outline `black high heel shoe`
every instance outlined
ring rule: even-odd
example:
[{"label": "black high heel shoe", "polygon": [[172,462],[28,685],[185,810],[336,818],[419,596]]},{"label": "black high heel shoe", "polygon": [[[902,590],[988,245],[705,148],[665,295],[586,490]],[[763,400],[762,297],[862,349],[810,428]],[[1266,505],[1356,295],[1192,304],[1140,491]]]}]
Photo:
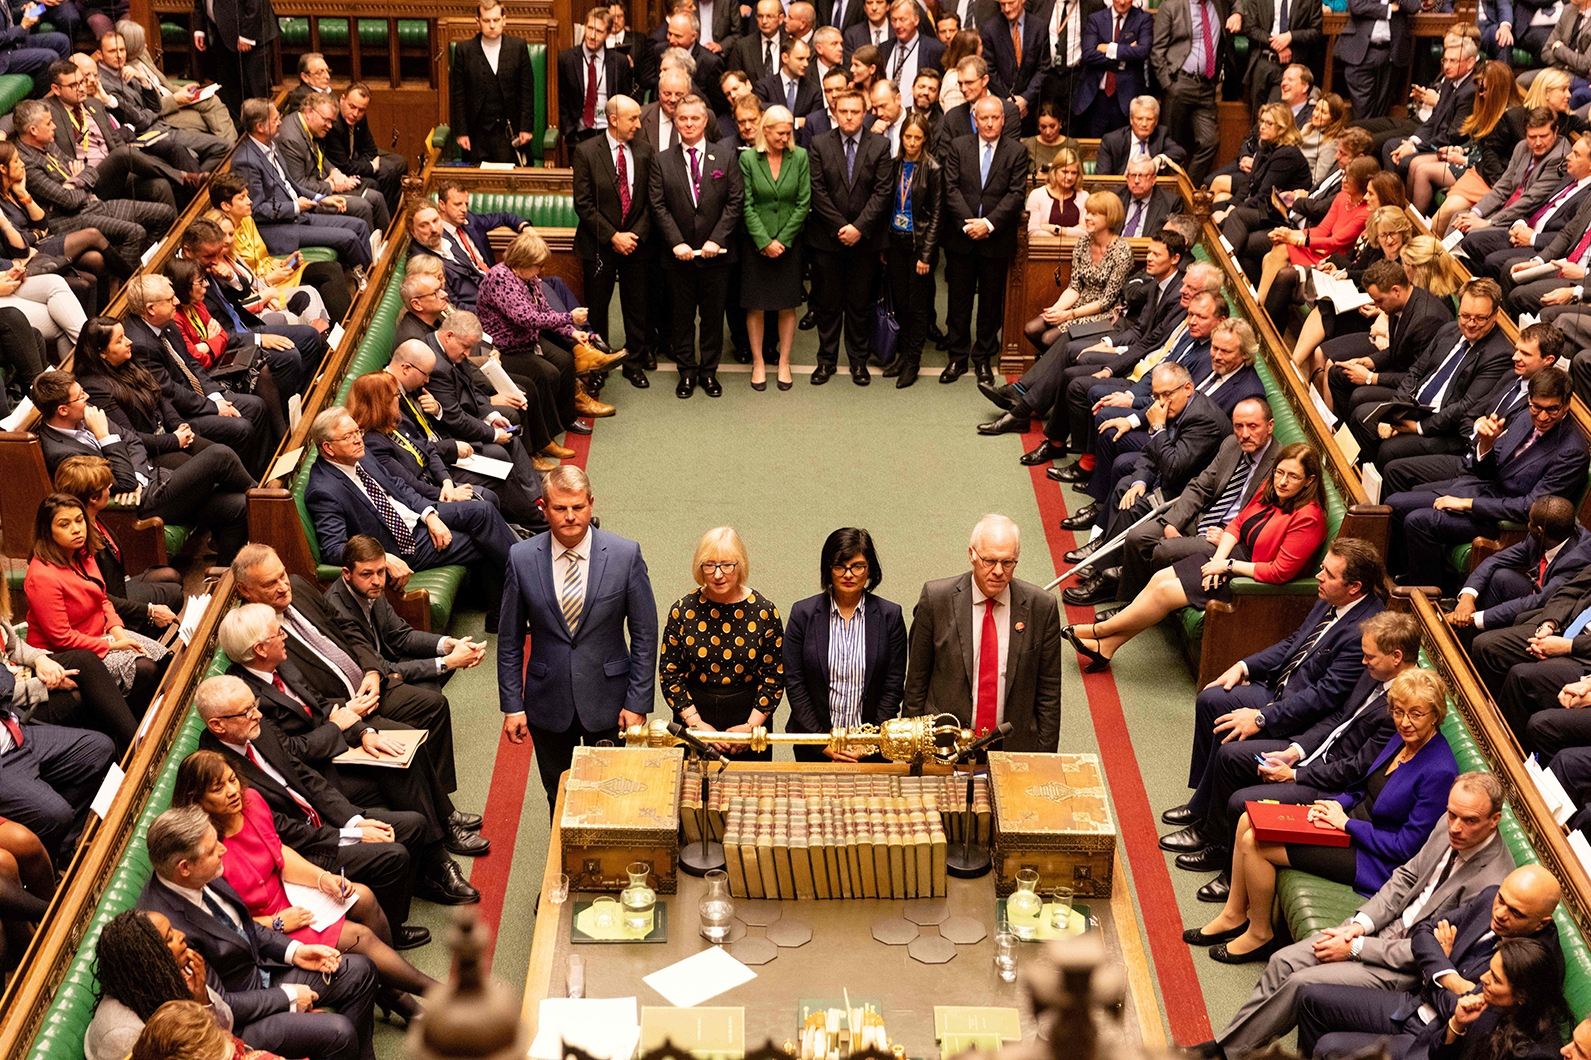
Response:
[{"label": "black high heel shoe", "polygon": [[405,1027],[414,1021],[423,1017],[424,1011],[412,994],[389,988],[382,988],[378,993],[375,1003],[376,1007],[384,1018],[394,1018]]},{"label": "black high heel shoe", "polygon": [[[1088,673],[1102,672],[1110,666],[1110,659],[1094,649],[1089,648],[1082,643],[1082,639],[1074,631],[1073,626],[1065,626],[1061,632],[1063,636],[1069,641],[1076,651],[1088,661],[1083,667],[1083,672]],[[1096,642],[1100,641],[1095,637]]]},{"label": "black high heel shoe", "polygon": [[789,381],[776,380],[778,390],[783,391],[789,391],[793,386],[793,379]]}]

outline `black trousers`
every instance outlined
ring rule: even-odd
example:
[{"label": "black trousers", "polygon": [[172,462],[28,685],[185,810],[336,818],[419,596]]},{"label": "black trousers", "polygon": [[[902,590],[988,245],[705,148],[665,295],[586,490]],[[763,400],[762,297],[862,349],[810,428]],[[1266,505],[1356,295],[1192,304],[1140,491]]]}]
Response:
[{"label": "black trousers", "polygon": [[245,52],[235,52],[235,42],[223,42],[212,37],[202,57],[202,64],[213,80],[221,85],[218,95],[230,115],[238,115],[243,100],[249,98],[268,98],[271,93],[270,59],[272,50],[269,46],[256,46]]},{"label": "black trousers", "polygon": [[1196,698],[1193,740],[1188,786],[1197,790],[1212,767],[1223,736],[1214,732],[1214,725],[1217,718],[1237,709],[1250,709],[1263,710],[1275,697],[1267,685],[1255,683],[1235,685],[1230,691],[1217,686],[1202,690]]},{"label": "black trousers", "polygon": [[646,295],[647,273],[653,258],[650,246],[642,243],[628,256],[604,251],[598,258],[582,258],[585,297],[589,312],[588,326],[590,330],[611,341],[610,306],[615,286],[619,289],[625,334],[625,345],[630,355],[629,364],[639,366],[648,348],[646,317]]},{"label": "black trousers", "polygon": [[[947,250],[946,267],[949,305],[947,319],[948,348],[951,361],[965,362],[969,355],[978,364],[986,365],[998,355],[1001,342],[1009,259]],[[978,304],[976,341],[972,334],[974,297]]]},{"label": "black trousers", "polygon": [[1344,66],[1344,81],[1356,118],[1382,118],[1391,110],[1394,71],[1389,62],[1390,47],[1383,45],[1373,45],[1368,48],[1363,63]]},{"label": "black trousers", "polygon": [[203,451],[191,456],[169,471],[160,485],[146,488],[139,510],[142,517],[157,516],[172,524],[197,523],[211,532],[219,563],[228,564],[248,538],[246,491],[256,484],[234,452],[225,446],[211,445]]},{"label": "black trousers", "polygon": [[1450,480],[1465,474],[1465,457],[1454,453],[1399,458],[1386,463],[1382,469],[1384,482],[1383,495],[1389,497],[1396,493],[1411,491],[1428,484]]},{"label": "black trousers", "polygon": [[[398,682],[387,678],[381,694],[379,716],[409,727],[426,729],[429,734],[422,749],[427,755],[438,779],[441,791],[447,795],[457,790],[453,735],[450,703],[442,691],[440,680],[416,682]],[[438,804],[451,813],[451,800]]]},{"label": "black trousers", "polygon": [[182,172],[160,160],[131,147],[123,146],[113,149],[96,167],[97,177],[93,186],[94,193],[103,200],[129,199],[162,204],[175,209],[177,204],[174,186],[185,187]]},{"label": "black trousers", "polygon": [[[1543,763],[1550,763],[1557,773],[1561,762],[1565,769],[1573,768],[1579,778],[1572,785],[1560,771],[1560,779],[1565,781],[1566,790],[1576,798],[1576,804],[1584,807],[1588,800],[1579,794],[1587,788],[1586,766],[1591,765],[1591,717],[1582,709],[1566,709],[1556,705],[1556,691],[1552,698],[1539,701],[1542,707],[1529,717],[1522,742],[1528,751],[1534,751]],[[1579,663],[1559,668],[1559,677],[1573,670],[1575,675],[1567,680],[1577,680],[1591,668]]]},{"label": "black trousers", "polygon": [[1127,537],[1121,562],[1122,570],[1118,592],[1119,599],[1131,600],[1145,588],[1155,572],[1193,554],[1212,558],[1217,547],[1202,536],[1191,532],[1187,535],[1170,538],[1164,536],[1164,523],[1156,518],[1133,530]]},{"label": "black trousers", "polygon": [[112,739],[100,732],[30,722],[22,726],[23,743],[0,756],[0,816],[20,823],[34,832],[56,865],[65,864],[88,809],[115,751]]},{"label": "black trousers", "polygon": [[[819,365],[837,366],[843,332],[848,362],[853,369],[867,364],[870,354],[872,323],[876,308],[879,259],[877,248],[863,243],[837,251],[811,248],[811,306],[815,317],[819,340],[817,359]],[[922,330],[926,337],[926,321]]]},{"label": "black trousers", "polygon": [[1233,791],[1259,783],[1255,755],[1286,750],[1290,741],[1251,738],[1215,744],[1213,755],[1188,805],[1190,809],[1204,817],[1202,829],[1207,838],[1228,849],[1232,846],[1233,828],[1224,824],[1226,803]]},{"label": "black trousers", "polygon": [[912,235],[891,232],[886,261],[886,274],[899,331],[897,342],[897,356],[906,358],[909,362],[917,365],[920,361],[932,312],[934,282],[932,265],[927,275],[918,275],[916,267],[919,260]]},{"label": "black trousers", "polygon": [[611,728],[596,730],[586,730],[577,712],[570,727],[562,732],[546,729],[527,721],[531,736],[536,764],[548,800],[549,820],[554,811],[560,777],[571,767],[573,748],[580,745],[592,745],[602,740],[617,741],[619,733],[617,724]]},{"label": "black trousers", "polygon": [[1269,231],[1281,224],[1272,211],[1248,206],[1233,206],[1223,222],[1221,231],[1236,250],[1240,263],[1251,282],[1257,283],[1261,274],[1262,260],[1272,245],[1269,238]]},{"label": "black trousers", "polygon": [[330,1060],[373,1060],[373,1008],[378,982],[375,966],[369,959],[358,954],[346,954],[328,980],[319,972],[296,968],[271,976],[271,985],[297,984],[307,986],[317,994],[316,1009],[329,1008],[337,1010],[271,1014],[235,1030],[248,1046],[281,1055],[326,1057]]},{"label": "black trousers", "polygon": [[1419,1007],[1419,999],[1401,991],[1321,983],[1308,985],[1299,994],[1298,1025],[1298,1046],[1301,1054],[1324,1060],[1348,1055],[1383,1038],[1391,1060],[1403,1060],[1422,1025],[1417,1017],[1395,1021],[1394,1015],[1404,1009],[1412,1012]]},{"label": "black trousers", "polygon": [[1200,76],[1179,72],[1171,85],[1166,87],[1164,121],[1172,139],[1187,151],[1189,161],[1186,169],[1195,186],[1203,184],[1209,173],[1219,145],[1219,129],[1217,116],[1218,100],[1217,83]]},{"label": "black trousers", "polygon": [[465,130],[471,141],[470,149],[462,152],[465,165],[476,166],[485,161],[518,165],[518,156],[514,148],[507,124],[502,118],[481,121],[479,126],[473,123]]},{"label": "black trousers", "polygon": [[117,683],[100,658],[91,651],[75,649],[51,651],[51,657],[65,669],[78,671],[72,680],[78,687],[74,690],[52,690],[47,701],[34,707],[30,720],[55,725],[94,730],[111,738],[118,759],[127,751],[136,735],[138,721]]},{"label": "black trousers", "polygon": [[544,338],[539,342],[537,350],[514,353],[503,352],[501,358],[503,365],[509,372],[526,376],[534,381],[539,392],[545,385],[552,400],[547,407],[557,432],[566,428],[576,419],[575,404],[576,385],[575,362],[573,353]]},{"label": "black trousers", "polygon": [[1541,710],[1557,710],[1557,692],[1562,686],[1591,672],[1591,658],[1574,654],[1542,660],[1528,653],[1528,643],[1537,624],[1536,612],[1525,612],[1515,618],[1517,624],[1500,629],[1483,631],[1475,637],[1470,653],[1480,677],[1497,702],[1501,712],[1522,743],[1540,736],[1549,743],[1566,732],[1558,718],[1543,722],[1552,730],[1531,735],[1529,729],[1530,717]]},{"label": "black trousers", "polygon": [[683,377],[694,377],[696,373],[715,373],[720,365],[722,352],[724,323],[731,273],[739,268],[724,261],[684,263],[669,256],[664,259],[663,273],[670,305],[670,355],[678,365]]}]

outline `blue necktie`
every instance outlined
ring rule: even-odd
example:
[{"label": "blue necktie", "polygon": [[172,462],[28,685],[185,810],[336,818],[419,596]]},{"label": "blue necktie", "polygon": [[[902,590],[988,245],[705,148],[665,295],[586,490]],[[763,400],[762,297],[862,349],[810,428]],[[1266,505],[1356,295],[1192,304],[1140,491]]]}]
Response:
[{"label": "blue necktie", "polygon": [[1582,611],[1564,631],[1562,635],[1571,640],[1584,630],[1591,621],[1591,606]]},{"label": "blue necktie", "polygon": [[[228,915],[217,898],[207,889],[201,889],[200,893],[203,903],[215,918],[223,925],[231,928],[248,944],[250,940],[250,936],[243,926]],[[260,978],[262,989],[268,989],[270,985],[269,973],[263,969],[259,969],[257,973]]]},{"label": "blue necktie", "polygon": [[1423,405],[1432,403],[1463,361],[1470,347],[1468,339],[1461,339],[1455,351],[1431,378],[1421,387],[1416,396],[1416,400]]},{"label": "blue necktie", "polygon": [[217,292],[219,301],[234,326],[235,334],[249,334],[249,329],[243,322],[224,292]]},{"label": "blue necktie", "polygon": [[992,162],[993,145],[986,142],[981,142],[982,152],[980,165],[981,185],[986,187]]},{"label": "blue necktie", "polygon": [[846,139],[846,162],[847,168],[846,179],[849,186],[853,181],[855,156],[856,152],[856,141],[854,137]]},{"label": "blue necktie", "polygon": [[787,81],[786,90],[787,107],[793,112],[795,107],[795,103],[797,87],[794,80]]}]

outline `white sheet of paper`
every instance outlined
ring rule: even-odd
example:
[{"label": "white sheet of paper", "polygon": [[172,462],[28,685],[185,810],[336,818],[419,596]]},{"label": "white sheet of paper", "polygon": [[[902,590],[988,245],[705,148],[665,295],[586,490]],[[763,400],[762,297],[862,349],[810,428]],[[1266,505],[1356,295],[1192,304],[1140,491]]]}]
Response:
[{"label": "white sheet of paper", "polygon": [[209,605],[212,596],[207,593],[201,595],[189,596],[182,613],[178,632],[178,636],[185,645],[192,643],[193,635],[199,622]]},{"label": "white sheet of paper", "polygon": [[90,810],[103,820],[119,790],[125,775],[119,763],[112,761],[106,775],[91,804]]},{"label": "white sheet of paper", "polygon": [[329,897],[316,888],[290,883],[284,883],[284,888],[289,904],[303,908],[316,916],[309,926],[312,930],[324,930],[344,915],[358,899],[358,895],[351,890],[348,899],[340,900]]},{"label": "white sheet of paper", "polygon": [[1450,252],[1456,252],[1456,248],[1462,242],[1467,234],[1455,228],[1442,240],[1442,245]]},{"label": "white sheet of paper", "polygon": [[1555,26],[1561,14],[1562,3],[1555,3],[1547,7],[1535,9],[1530,22],[1531,27],[1550,27]]},{"label": "white sheet of paper", "polygon": [[271,467],[266,475],[266,479],[280,478],[292,472],[298,464],[304,453],[304,447],[300,446],[282,454]]},{"label": "white sheet of paper", "polygon": [[523,401],[527,399],[523,391],[516,385],[498,360],[488,357],[481,363],[480,368],[483,374],[495,389],[497,395],[513,397]]},{"label": "white sheet of paper", "polygon": [[1366,463],[1360,469],[1361,478],[1369,503],[1374,504],[1380,504],[1383,490],[1383,480],[1381,474],[1374,464]]},{"label": "white sheet of paper", "polygon": [[511,171],[516,168],[512,163],[485,162],[481,162],[478,167],[481,171]]},{"label": "white sheet of paper", "polygon": [[201,89],[197,97],[196,101],[201,101],[209,99],[215,96],[220,90],[221,86],[218,84],[212,84]]},{"label": "white sheet of paper", "polygon": [[163,242],[157,240],[143,254],[141,260],[142,265],[147,266],[158,251]]},{"label": "white sheet of paper", "polygon": [[302,417],[302,395],[294,394],[288,399],[288,408],[290,428],[296,428]]},{"label": "white sheet of paper", "polygon": [[1555,774],[1541,766],[1536,756],[1532,755],[1525,760],[1527,772],[1531,777],[1554,819],[1561,827],[1574,815],[1575,807],[1568,794]]},{"label": "white sheet of paper", "polygon": [[636,997],[594,999],[553,997],[540,1000],[537,1033],[528,1054],[535,1060],[561,1060],[564,1043],[580,1049],[599,1060],[628,1060],[634,1054],[640,1035]]},{"label": "white sheet of paper", "polygon": [[147,734],[158,712],[163,701],[163,693],[155,697],[146,710],[135,738],[135,745],[141,742]]},{"label": "white sheet of paper", "polygon": [[457,460],[455,466],[504,481],[514,469],[511,463],[475,453],[468,457]]},{"label": "white sheet of paper", "polygon": [[1569,845],[1579,859],[1582,865],[1587,871],[1591,873],[1591,842],[1582,831],[1577,829],[1570,832],[1568,836]]},{"label": "white sheet of paper", "polygon": [[34,407],[30,398],[24,397],[14,408],[11,415],[0,421],[0,428],[9,431],[15,431],[32,412]]},{"label": "white sheet of paper", "polygon": [[343,325],[339,323],[334,326],[328,334],[326,340],[329,348],[336,349],[340,346],[344,333]]},{"label": "white sheet of paper", "polygon": [[712,947],[644,977],[643,981],[677,1007],[690,1007],[702,1004],[720,994],[757,977],[756,973],[721,948]]}]

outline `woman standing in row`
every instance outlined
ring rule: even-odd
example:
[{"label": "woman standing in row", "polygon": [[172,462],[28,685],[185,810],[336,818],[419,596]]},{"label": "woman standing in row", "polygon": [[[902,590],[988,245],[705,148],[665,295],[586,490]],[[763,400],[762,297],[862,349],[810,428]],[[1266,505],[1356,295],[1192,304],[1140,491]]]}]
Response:
[{"label": "woman standing in row", "polygon": [[905,389],[917,381],[934,296],[933,275],[942,227],[944,182],[943,169],[929,148],[933,131],[927,117],[913,112],[907,116],[900,131],[901,152],[894,169],[892,209],[889,214],[886,269],[891,298],[900,330],[896,357],[882,374],[896,377],[896,388]]},{"label": "woman standing in row", "polygon": [[760,142],[754,150],[740,152],[738,159],[744,182],[744,224],[750,240],[749,252],[742,256],[742,308],[746,311],[747,329],[753,360],[751,386],[758,391],[766,388],[766,371],[763,359],[764,310],[778,311],[779,356],[776,376],[779,389],[788,390],[793,384],[789,363],[798,314],[804,300],[800,238],[810,208],[811,186],[807,151],[794,145],[794,116],[785,106],[772,106],[763,113]]}]

